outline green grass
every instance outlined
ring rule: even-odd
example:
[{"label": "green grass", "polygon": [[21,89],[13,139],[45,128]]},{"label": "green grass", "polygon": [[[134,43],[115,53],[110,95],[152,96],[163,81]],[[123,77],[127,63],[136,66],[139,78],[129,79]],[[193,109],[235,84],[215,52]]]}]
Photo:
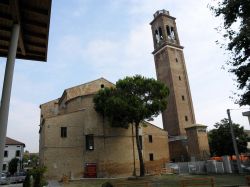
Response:
[{"label": "green grass", "polygon": [[118,179],[109,179],[111,180],[103,179],[85,179],[77,181],[73,181],[68,184],[64,184],[63,187],[101,187],[101,186],[104,182],[108,181],[115,185],[121,183],[131,183],[126,185],[121,185],[118,187],[129,186],[134,187],[138,186],[142,187],[142,185],[137,185],[135,184],[142,183],[148,181],[153,185],[150,186],[163,187],[180,187],[180,181],[181,179],[192,178],[197,178],[214,177],[215,181],[215,185],[216,187],[220,187],[226,185],[246,185],[246,183],[245,176],[243,175],[230,174],[226,175],[179,175],[173,174],[175,175],[167,175],[150,177],[150,176],[142,178],[136,180]]}]

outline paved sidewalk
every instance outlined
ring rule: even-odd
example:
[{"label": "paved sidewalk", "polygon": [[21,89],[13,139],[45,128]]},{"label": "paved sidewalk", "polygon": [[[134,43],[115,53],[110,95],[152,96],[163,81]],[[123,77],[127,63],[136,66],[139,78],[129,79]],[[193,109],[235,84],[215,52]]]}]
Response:
[{"label": "paved sidewalk", "polygon": [[49,182],[48,180],[48,184],[47,187],[61,187],[61,186],[58,182],[54,180],[50,180]]},{"label": "paved sidewalk", "polygon": [[22,187],[24,185],[21,183],[17,184],[13,184],[5,185],[0,185],[0,187]]}]

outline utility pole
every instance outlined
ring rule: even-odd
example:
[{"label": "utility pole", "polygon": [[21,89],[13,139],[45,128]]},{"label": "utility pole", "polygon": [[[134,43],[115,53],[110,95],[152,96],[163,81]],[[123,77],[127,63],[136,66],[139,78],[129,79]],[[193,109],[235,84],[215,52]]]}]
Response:
[{"label": "utility pole", "polygon": [[232,123],[231,117],[230,114],[230,109],[227,109],[227,111],[229,122],[230,129],[232,138],[233,144],[234,149],[237,161],[238,171],[240,174],[243,173],[241,166],[241,163],[238,150],[236,141],[233,128]]},{"label": "utility pole", "polygon": [[136,176],[136,172],[135,163],[135,157],[134,144],[134,137],[133,124],[131,125],[132,127],[132,138],[133,152],[133,174],[131,175]]}]

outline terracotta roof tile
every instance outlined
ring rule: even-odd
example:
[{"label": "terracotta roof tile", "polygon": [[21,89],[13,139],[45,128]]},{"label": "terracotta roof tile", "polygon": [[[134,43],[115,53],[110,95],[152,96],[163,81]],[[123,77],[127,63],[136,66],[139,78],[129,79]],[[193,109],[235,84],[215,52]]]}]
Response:
[{"label": "terracotta roof tile", "polygon": [[4,144],[9,145],[23,145],[25,148],[25,144],[16,140],[12,139],[8,137],[6,137],[6,143]]}]

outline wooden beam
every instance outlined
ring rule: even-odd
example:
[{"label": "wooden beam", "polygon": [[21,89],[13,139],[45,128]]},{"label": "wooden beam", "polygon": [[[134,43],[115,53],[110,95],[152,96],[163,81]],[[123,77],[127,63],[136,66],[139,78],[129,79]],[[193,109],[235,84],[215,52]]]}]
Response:
[{"label": "wooden beam", "polygon": [[1,12],[0,13],[0,19],[7,20],[7,21],[11,21],[12,23],[12,15]]},{"label": "wooden beam", "polygon": [[25,5],[27,6],[23,7],[22,11],[25,12],[30,12],[28,13],[36,14],[40,16],[48,16],[48,10],[38,8]]},{"label": "wooden beam", "polygon": [[9,6],[9,0],[1,0],[0,3],[0,5]]},{"label": "wooden beam", "polygon": [[38,33],[39,32],[27,31],[29,32],[25,32],[25,36],[29,37],[27,36],[29,36],[38,38],[43,40],[47,39],[47,35],[46,34]]},{"label": "wooden beam", "polygon": [[0,30],[6,32],[11,32],[11,27],[9,26],[4,25],[0,24],[0,28],[2,28]]},{"label": "wooden beam", "polygon": [[0,50],[6,51],[7,50],[8,52],[8,45],[4,45],[0,44]]},{"label": "wooden beam", "polygon": [[10,37],[2,36],[0,37],[0,41],[9,42],[10,42]]},{"label": "wooden beam", "polygon": [[44,44],[32,41],[26,41],[27,45],[30,45],[35,47],[46,48],[46,45]]},{"label": "wooden beam", "polygon": [[47,28],[48,26],[48,24],[46,23],[44,23],[32,20],[28,19],[25,19],[25,24],[29,25],[43,28]]},{"label": "wooden beam", "polygon": [[37,56],[45,56],[44,52],[40,52],[32,50],[28,50],[27,53],[27,54]]},{"label": "wooden beam", "polygon": [[14,23],[16,23],[20,24],[20,31],[19,35],[18,46],[20,47],[22,55],[25,55],[26,53],[23,37],[22,26],[21,16],[20,11],[19,0],[10,0],[10,5],[12,12],[12,16]]}]

